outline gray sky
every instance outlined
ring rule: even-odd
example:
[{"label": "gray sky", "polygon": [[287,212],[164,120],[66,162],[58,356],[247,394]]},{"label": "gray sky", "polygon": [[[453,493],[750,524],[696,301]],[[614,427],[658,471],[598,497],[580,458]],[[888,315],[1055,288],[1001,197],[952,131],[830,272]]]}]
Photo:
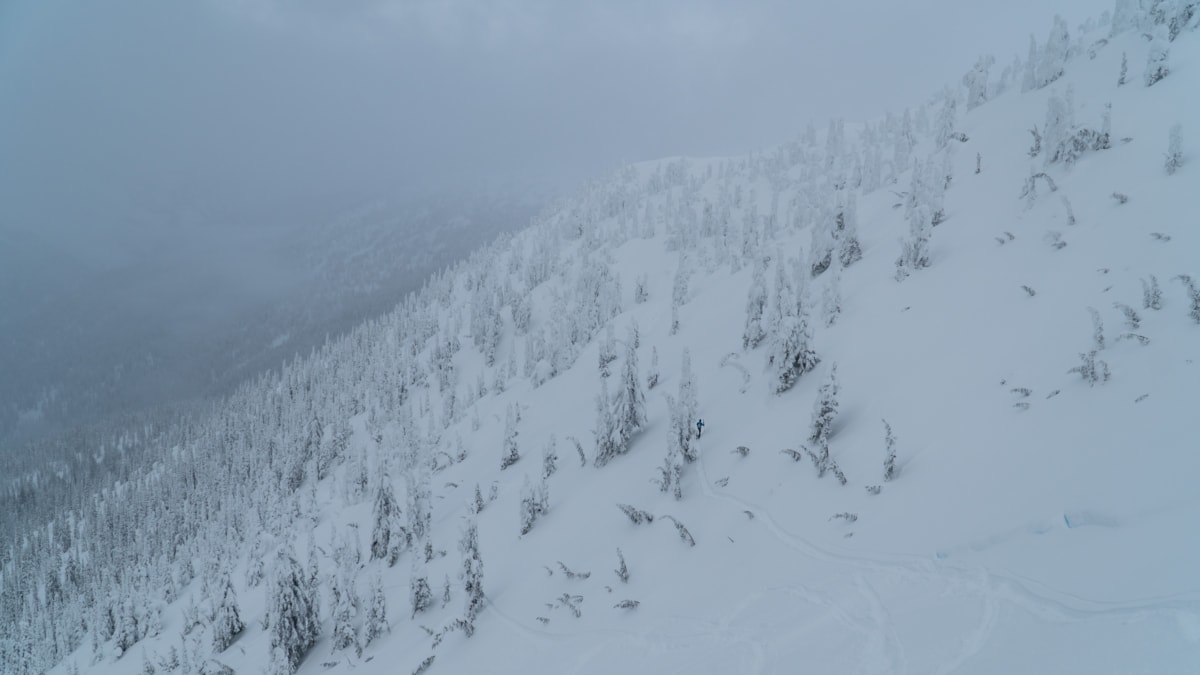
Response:
[{"label": "gray sky", "polygon": [[945,83],[956,82],[978,55],[993,52],[1001,65],[1025,50],[1031,30],[1043,41],[1056,11],[1072,26],[1108,7],[1084,0],[938,0],[833,2],[624,0],[585,1],[491,0],[0,0],[0,350],[35,330],[75,334],[72,359],[92,337],[71,307],[87,307],[118,351],[126,323],[159,335],[182,331],[176,316],[190,316],[189,330],[235,304],[277,298],[296,275],[278,257],[278,234],[285,228],[318,223],[369,199],[406,193],[475,191],[565,191],[628,162],[678,154],[709,155],[742,153],[792,138],[812,119],[820,129],[831,116],[861,121],[918,103]]},{"label": "gray sky", "polygon": [[598,2],[435,0],[104,0],[8,0],[0,5],[0,171],[7,220],[33,221],[48,211],[74,221],[97,211],[123,213],[189,204],[213,212],[278,212],[287,202],[352,199],[413,185],[571,185],[625,162],[676,154],[738,153],[789,138],[811,118],[821,127],[831,115],[860,119],[915,103],[947,81],[957,78],[980,52],[993,51],[1002,63],[1023,48],[1031,29],[1042,39],[1056,10],[1066,12],[1072,27],[1097,5],[1083,0],[1016,0],[1000,3],[942,0],[831,2],[609,0]]}]

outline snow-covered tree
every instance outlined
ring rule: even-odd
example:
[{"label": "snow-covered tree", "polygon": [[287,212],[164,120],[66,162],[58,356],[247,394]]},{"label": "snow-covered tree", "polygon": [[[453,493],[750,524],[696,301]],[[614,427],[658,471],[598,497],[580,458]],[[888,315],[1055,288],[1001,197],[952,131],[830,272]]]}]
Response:
[{"label": "snow-covered tree", "polygon": [[433,604],[433,597],[425,562],[420,556],[412,556],[409,589],[409,595],[411,614],[414,618],[419,613],[423,612]]},{"label": "snow-covered tree", "polygon": [[122,654],[129,650],[138,640],[138,631],[137,618],[132,597],[126,596],[119,605],[115,623],[115,629],[113,635],[113,642],[119,653]]},{"label": "snow-covered tree", "polygon": [[837,219],[838,257],[843,267],[848,267],[862,258],[862,251],[857,232],[857,200],[855,191],[845,191],[844,202]]},{"label": "snow-covered tree", "polygon": [[893,156],[892,163],[894,172],[888,180],[894,180],[897,174],[912,162],[912,153],[915,143],[913,124],[910,111],[906,109],[894,137]]},{"label": "snow-covered tree", "polygon": [[699,418],[698,411],[698,390],[691,364],[690,349],[684,348],[682,356],[678,395],[679,410],[685,428],[686,436],[681,438],[680,451],[683,458],[688,462],[695,462],[698,458],[697,449],[693,440],[696,436],[697,429],[693,426]]},{"label": "snow-covered tree", "polygon": [[1144,81],[1146,86],[1152,86],[1167,76],[1170,72],[1169,61],[1169,51],[1170,47],[1166,27],[1159,26],[1155,31],[1151,42],[1144,74]]},{"label": "snow-covered tree", "polygon": [[1122,86],[1127,83],[1128,69],[1127,53],[1123,52],[1117,85]]},{"label": "snow-covered tree", "polygon": [[667,395],[670,425],[667,440],[667,449],[663,464],[659,469],[659,476],[655,479],[663,493],[672,492],[677,500],[682,498],[681,482],[684,464],[683,456],[681,448],[688,445],[691,425],[688,416],[681,411],[681,407],[674,397]]},{"label": "snow-covered tree", "polygon": [[390,555],[394,546],[399,552],[401,542],[393,541],[397,536],[397,522],[400,515],[400,510],[396,502],[390,478],[384,473],[380,478],[372,511],[372,529],[371,560],[384,559],[391,559],[390,564],[394,564],[394,558]]},{"label": "snow-covered tree", "polygon": [[818,396],[814,403],[808,440],[814,443],[818,442],[823,438],[829,438],[832,434],[832,428],[838,414],[839,404],[837,398],[840,389],[837,379],[837,363],[831,365],[828,377],[819,389]]},{"label": "snow-covered tree", "polygon": [[823,208],[821,214],[811,226],[810,261],[810,270],[813,277],[821,275],[829,266],[835,251],[836,243],[833,230],[834,224]]},{"label": "snow-covered tree", "polygon": [[1031,33],[1029,41],[1029,48],[1023,75],[1021,91],[1026,92],[1039,88],[1038,74],[1039,52],[1036,39]]},{"label": "snow-covered tree", "polygon": [[1110,23],[1110,37],[1114,37],[1124,32],[1138,28],[1137,0],[1116,0],[1114,9],[1111,16]]},{"label": "snow-covered tree", "polygon": [[353,571],[349,569],[343,569],[339,575],[334,579],[333,592],[333,616],[332,647],[335,652],[344,649],[357,645],[355,625],[354,624],[360,609],[360,602],[354,580]]},{"label": "snow-covered tree", "polygon": [[988,86],[989,70],[995,61],[994,56],[989,55],[979,57],[974,66],[964,76],[962,81],[967,90],[967,98],[966,105],[968,112],[986,102],[988,98]]},{"label": "snow-covered tree", "polygon": [[836,362],[831,366],[828,378],[820,387],[813,411],[808,440],[817,446],[818,469],[822,475],[829,467],[829,440],[832,435],[834,423],[836,419],[839,406],[837,398],[839,391]]},{"label": "snow-covered tree", "polygon": [[536,488],[526,475],[522,486],[520,507],[521,535],[529,534],[538,518],[546,513],[549,505],[548,494],[548,486],[544,477],[543,477]]},{"label": "snow-covered tree", "polygon": [[1170,175],[1174,174],[1183,163],[1182,140],[1182,128],[1181,124],[1177,123],[1170,128],[1168,142],[1168,149],[1166,155],[1165,166],[1166,172]]},{"label": "snow-covered tree", "polygon": [[386,597],[383,591],[382,577],[377,573],[371,577],[370,586],[370,598],[358,644],[359,653],[385,632],[390,632],[390,625],[387,619]]},{"label": "snow-covered tree", "polygon": [[897,271],[896,276],[897,280],[902,280],[914,271],[930,266],[930,243],[935,214],[940,205],[940,181],[930,180],[929,163],[924,171],[919,163],[915,163],[912,173],[911,185],[906,205],[906,217],[909,227],[909,235],[902,243],[901,255],[896,262]]},{"label": "snow-covered tree", "polygon": [[606,379],[602,378],[600,391],[596,399],[597,418],[594,432],[596,448],[593,461],[595,466],[600,467],[605,465],[620,453],[619,437],[616,421],[610,401]]},{"label": "snow-covered tree", "polygon": [[216,585],[216,603],[214,608],[211,633],[213,653],[222,653],[244,629],[245,625],[240,616],[237,598],[228,569],[223,569]]},{"label": "snow-covered tree", "polygon": [[1070,47],[1070,38],[1066,22],[1060,15],[1055,15],[1051,31],[1038,63],[1038,87],[1044,87],[1060,78],[1063,74]]},{"label": "snow-covered tree", "polygon": [[[1187,291],[1190,305],[1188,315],[1195,323],[1200,324],[1200,286],[1192,276],[1188,275],[1179,275],[1175,278],[1182,283]],[[1107,380],[1107,371],[1105,374]]]},{"label": "snow-covered tree", "polygon": [[884,472],[884,481],[890,481],[896,476],[896,452],[895,445],[896,441],[890,425],[884,418],[883,422],[885,429],[885,449]]},{"label": "snow-covered tree", "polygon": [[647,374],[647,389],[652,389],[657,386],[660,374],[657,347],[652,347],[651,358]]},{"label": "snow-covered tree", "polygon": [[271,665],[272,675],[291,675],[296,672],[305,654],[317,640],[320,630],[316,588],[312,585],[289,547],[280,552],[276,567],[272,589],[269,599]]},{"label": "snow-covered tree", "polygon": [[551,434],[543,450],[542,479],[546,480],[557,471],[557,460],[558,460],[556,439],[555,435]]},{"label": "snow-covered tree", "polygon": [[670,334],[675,335],[680,327],[678,310],[688,301],[690,273],[686,256],[681,254],[674,279],[673,286],[671,312],[671,325]]},{"label": "snow-covered tree", "polygon": [[763,315],[767,300],[767,291],[765,279],[766,267],[766,260],[761,260],[756,263],[748,295],[746,310],[746,320],[743,335],[743,349],[751,349],[758,346],[766,337],[766,332],[763,325]]},{"label": "snow-covered tree", "polygon": [[1048,98],[1046,116],[1042,131],[1043,143],[1047,150],[1044,163],[1049,164],[1057,159],[1056,148],[1063,144],[1072,132],[1070,119],[1073,115],[1073,111],[1069,110],[1066,101],[1055,92]]},{"label": "snow-covered tree", "polygon": [[834,325],[841,312],[841,281],[842,265],[840,259],[835,259],[826,277],[822,298],[822,313],[826,327]]},{"label": "snow-covered tree", "polygon": [[485,596],[483,589],[483,568],[478,545],[478,537],[477,522],[474,517],[470,517],[467,522],[459,546],[462,559],[462,579],[464,583],[466,602],[463,620],[463,631],[469,637],[473,635],[475,619],[484,606]]},{"label": "snow-covered tree", "polygon": [[773,376],[775,393],[782,393],[790,389],[801,375],[812,370],[819,362],[819,358],[811,346],[812,336],[808,323],[806,304],[801,292],[799,298],[792,300],[789,293],[785,301],[784,312],[775,327],[770,352],[768,356],[768,366]]},{"label": "snow-covered tree", "polygon": [[619,453],[625,452],[631,439],[647,422],[644,390],[638,371],[638,362],[634,336],[632,328],[625,343],[625,353],[621,378],[613,401],[615,424],[620,446]]},{"label": "snow-covered tree", "polygon": [[935,147],[939,150],[944,150],[954,135],[957,120],[957,100],[948,92],[938,116],[935,127]]},{"label": "snow-covered tree", "polygon": [[518,462],[520,458],[517,441],[519,433],[517,428],[520,420],[519,410],[511,403],[507,408],[501,466],[501,471]]},{"label": "snow-covered tree", "polygon": [[604,338],[599,342],[598,355],[598,361],[600,376],[606,378],[610,376],[610,372],[609,365],[617,359],[616,348],[616,342],[613,325],[611,322],[606,326]]},{"label": "snow-covered tree", "polygon": [[[422,461],[413,461],[405,472],[407,500],[407,542],[415,551],[428,546],[432,531],[432,493],[430,485],[430,477],[427,463]],[[399,550],[399,543],[393,542],[388,558],[395,564],[391,552]]]},{"label": "snow-covered tree", "polygon": [[1093,342],[1095,350],[1101,350],[1105,349],[1106,345],[1103,323],[1099,313],[1095,308],[1087,307],[1088,311],[1092,318],[1093,328]]}]

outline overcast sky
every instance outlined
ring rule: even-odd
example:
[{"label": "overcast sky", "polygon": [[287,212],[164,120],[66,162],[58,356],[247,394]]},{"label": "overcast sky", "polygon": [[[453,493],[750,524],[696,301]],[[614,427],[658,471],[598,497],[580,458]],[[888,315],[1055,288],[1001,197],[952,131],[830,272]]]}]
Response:
[{"label": "overcast sky", "polygon": [[812,119],[821,127],[831,115],[860,120],[916,103],[945,82],[957,79],[980,52],[995,52],[1002,63],[1023,50],[1031,29],[1043,40],[1054,12],[1064,12],[1072,27],[1100,8],[1084,0],[784,2],[744,0],[738,2],[481,0],[9,0],[0,4],[0,187],[5,221],[77,220],[190,206],[214,213],[279,210],[296,201],[346,200],[411,187],[572,185],[627,162],[673,154],[734,154],[788,139]]},{"label": "overcast sky", "polygon": [[368,200],[410,193],[475,191],[566,191],[629,162],[666,156],[736,154],[789,140],[811,120],[821,129],[831,116],[861,121],[917,104],[944,84],[958,81],[980,53],[994,53],[1001,65],[1025,50],[1031,30],[1043,41],[1057,12],[1072,26],[1109,7],[1085,0],[934,0],[837,2],[624,0],[0,0],[0,350],[38,323],[43,331],[80,330],[80,321],[52,307],[88,306],[116,323],[144,324],[181,307],[276,297],[289,276],[275,256],[280,228],[320,222]]}]

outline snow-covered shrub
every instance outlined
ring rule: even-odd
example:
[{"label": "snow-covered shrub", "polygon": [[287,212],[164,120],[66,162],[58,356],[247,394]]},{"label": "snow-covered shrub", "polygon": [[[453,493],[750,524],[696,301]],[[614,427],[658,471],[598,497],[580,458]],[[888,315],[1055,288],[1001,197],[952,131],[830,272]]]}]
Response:
[{"label": "snow-covered shrub", "polygon": [[1150,281],[1148,282],[1144,279],[1140,279],[1143,292],[1143,308],[1158,310],[1162,308],[1162,298],[1156,275],[1149,275]]},{"label": "snow-covered shrub", "polygon": [[1114,303],[1114,307],[1122,311],[1126,319],[1126,323],[1131,329],[1136,330],[1139,328],[1141,318],[1138,314],[1135,309],[1128,305],[1123,303]]},{"label": "snow-covered shrub", "polygon": [[884,472],[883,477],[885,481],[890,481],[896,476],[896,439],[889,423],[884,418],[883,422],[885,429],[885,449]]},{"label": "snow-covered shrub", "polygon": [[1091,315],[1093,326],[1093,330],[1094,350],[1105,350],[1105,340],[1103,323],[1098,311],[1092,307],[1088,307],[1089,314]]},{"label": "snow-covered shrub", "polygon": [[1109,381],[1110,373],[1107,363],[1105,361],[1096,359],[1097,350],[1092,350],[1088,352],[1078,354],[1082,363],[1066,372],[1071,373],[1078,373],[1084,381],[1088,382],[1090,386],[1094,386],[1098,382],[1103,383]]},{"label": "snow-covered shrub", "polygon": [[694,539],[684,524],[668,514],[662,517],[671,521],[674,525],[681,540],[688,544],[690,546],[694,547],[696,544]]}]

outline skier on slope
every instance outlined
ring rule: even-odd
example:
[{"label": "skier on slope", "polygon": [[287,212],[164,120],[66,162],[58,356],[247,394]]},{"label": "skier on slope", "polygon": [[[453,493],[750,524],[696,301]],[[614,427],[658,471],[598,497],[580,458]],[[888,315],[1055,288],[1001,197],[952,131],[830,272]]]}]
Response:
[{"label": "skier on slope", "polygon": [[701,437],[703,428],[704,427],[704,423],[702,419],[698,419],[696,423],[697,429],[697,438]]}]

